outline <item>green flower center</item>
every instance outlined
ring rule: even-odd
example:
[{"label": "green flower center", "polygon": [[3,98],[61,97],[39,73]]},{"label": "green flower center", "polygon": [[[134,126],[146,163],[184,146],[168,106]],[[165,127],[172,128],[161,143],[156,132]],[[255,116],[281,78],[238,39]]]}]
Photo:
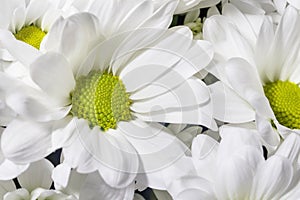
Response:
[{"label": "green flower center", "polygon": [[39,27],[32,25],[28,26],[23,27],[20,31],[18,31],[15,35],[14,33],[15,38],[24,42],[31,45],[32,46],[38,49],[40,48],[40,44],[46,34],[46,32],[42,31]]},{"label": "green flower center", "polygon": [[267,97],[275,115],[278,121],[283,125],[292,129],[300,129],[300,88],[295,84],[288,81],[277,81],[275,82],[266,84],[264,87],[264,91],[266,96]]},{"label": "green flower center", "polygon": [[71,93],[72,101],[72,107],[71,114],[79,118],[83,118],[89,121],[90,127],[99,126],[105,131],[111,128],[115,129],[119,121],[127,121],[132,119],[131,115],[130,110],[131,101],[124,85],[118,77],[113,75],[109,73],[103,73],[99,71],[92,71],[86,76],[81,77],[76,80],[76,85],[75,90]]},{"label": "green flower center", "polygon": [[191,22],[184,25],[188,26],[193,33],[193,38],[195,39],[199,39],[199,40],[203,39],[203,32],[202,34],[203,27],[203,23],[201,19],[202,18],[198,18],[193,22]]}]

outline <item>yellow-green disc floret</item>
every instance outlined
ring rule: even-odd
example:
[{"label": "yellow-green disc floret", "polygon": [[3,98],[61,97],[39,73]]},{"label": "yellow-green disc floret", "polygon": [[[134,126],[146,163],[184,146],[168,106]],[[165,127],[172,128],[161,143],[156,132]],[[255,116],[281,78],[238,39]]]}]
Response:
[{"label": "yellow-green disc floret", "polygon": [[105,131],[111,128],[116,128],[117,123],[120,121],[126,121],[131,120],[131,116],[130,109],[131,101],[124,85],[118,77],[113,75],[109,73],[104,73],[97,71],[92,71],[86,76],[79,77],[76,81],[76,85],[75,90],[71,93],[72,99],[72,107],[71,114],[79,118],[83,118],[89,121],[91,127],[99,126]]},{"label": "yellow-green disc floret", "polygon": [[15,38],[24,42],[31,45],[32,46],[38,49],[40,48],[40,45],[43,39],[46,34],[46,32],[42,31],[39,27],[32,25],[28,26],[26,26],[24,27],[15,34],[14,33]]},{"label": "yellow-green disc floret", "polygon": [[274,113],[278,121],[283,125],[292,129],[300,129],[300,88],[295,84],[291,82],[287,81],[277,81],[275,82],[266,84],[264,87],[264,91],[266,96],[268,99]]}]

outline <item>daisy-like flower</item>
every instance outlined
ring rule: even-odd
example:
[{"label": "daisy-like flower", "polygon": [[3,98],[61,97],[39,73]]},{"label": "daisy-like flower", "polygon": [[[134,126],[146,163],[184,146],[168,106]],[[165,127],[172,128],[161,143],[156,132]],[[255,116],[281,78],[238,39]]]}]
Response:
[{"label": "daisy-like flower", "polygon": [[274,155],[270,156],[265,160],[263,154],[262,144],[256,136],[255,130],[228,126],[223,126],[220,130],[220,134],[222,138],[220,143],[206,135],[202,134],[195,138],[192,145],[192,158],[187,162],[195,167],[194,176],[192,172],[169,182],[168,189],[172,196],[175,200],[194,199],[247,199],[251,200],[262,199],[297,199],[299,196],[299,168],[300,138],[298,134],[293,133],[289,135],[279,148]]},{"label": "daisy-like flower", "polygon": [[[1,17],[0,24],[0,28],[1,32],[7,31],[13,34],[14,38],[29,45],[27,45],[20,43],[17,47],[30,52],[35,50],[30,47],[34,47],[36,49],[43,49],[43,38],[44,38],[54,22],[60,17],[67,16],[75,12],[75,8],[71,7],[70,1],[54,0],[56,1],[40,0],[31,0],[27,1],[23,0],[3,0],[1,3],[2,5],[0,9]],[[5,48],[0,49],[0,60],[12,61],[13,59],[5,49]],[[12,39],[3,37],[1,33],[1,41],[6,40]]]},{"label": "daisy-like flower", "polygon": [[[6,90],[6,102],[19,116],[8,125],[3,134],[1,144],[5,155],[8,159],[21,163],[33,162],[45,156],[54,150],[63,147],[64,163],[55,169],[54,178],[65,185],[70,169],[74,168],[81,173],[86,173],[98,171],[105,182],[112,187],[124,190],[133,185],[138,173],[152,172],[169,165],[188,151],[185,145],[169,133],[167,129],[156,122],[201,124],[213,129],[217,128],[212,116],[209,90],[203,82],[192,76],[202,69],[211,61],[213,54],[210,44],[204,41],[193,41],[191,32],[186,27],[179,27],[170,30],[152,29],[146,28],[124,33],[99,43],[89,52],[84,51],[90,43],[83,41],[77,43],[76,49],[71,48],[73,39],[61,41],[60,47],[68,47],[61,54],[50,52],[24,63],[30,63],[30,76],[36,87],[30,87],[17,80],[12,80],[6,75],[2,73],[1,78],[5,83],[14,85],[15,89]],[[49,33],[49,43],[57,33],[58,27],[64,27],[64,32],[75,32],[80,38],[93,40],[95,32],[99,23],[93,15],[84,13],[72,16],[65,20],[58,21]],[[149,178],[145,184],[150,186],[161,183],[156,180]],[[78,25],[78,30],[71,26],[61,26],[76,21]],[[16,58],[23,56],[15,54]]]},{"label": "daisy-like flower", "polygon": [[[205,25],[206,33],[205,38],[213,42],[217,52],[216,56],[221,62],[217,64],[212,73],[222,81],[212,85],[211,86],[216,107],[220,102],[224,108],[223,109],[215,109],[216,118],[226,122],[239,123],[250,121],[256,118],[257,127],[269,150],[277,146],[280,139],[274,128],[275,126],[282,137],[286,137],[287,134],[292,131],[296,132],[300,129],[299,122],[299,113],[297,108],[299,97],[299,89],[298,85],[299,81],[299,56],[298,52],[300,41],[298,38],[299,28],[299,12],[292,7],[288,7],[280,22],[275,32],[273,22],[265,18],[259,31],[255,39],[255,31],[249,31],[250,35],[245,32],[247,26],[243,27],[244,32],[239,31],[232,23],[226,23],[222,16],[217,16],[209,19]],[[219,35],[213,34],[217,29]]]},{"label": "daisy-like flower", "polygon": [[[174,14],[180,14],[188,12],[194,10],[198,10],[196,9],[211,7],[216,5],[221,1],[219,0],[179,0],[179,2]],[[158,6],[163,5],[161,4],[167,0],[153,0],[153,1],[155,4],[155,6]]]}]

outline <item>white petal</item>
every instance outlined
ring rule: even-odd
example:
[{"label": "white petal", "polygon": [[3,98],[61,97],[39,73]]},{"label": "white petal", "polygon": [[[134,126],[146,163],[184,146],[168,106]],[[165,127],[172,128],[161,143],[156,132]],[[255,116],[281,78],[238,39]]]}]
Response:
[{"label": "white petal", "polygon": [[258,37],[256,45],[256,49],[255,53],[257,65],[257,69],[260,77],[263,82],[265,83],[271,80],[268,79],[268,73],[265,72],[266,69],[265,69],[268,64],[269,60],[265,58],[267,57],[266,56],[270,50],[270,43],[272,43],[275,34],[274,32],[273,23],[270,19],[266,18],[265,18],[261,27]]},{"label": "white petal", "polygon": [[[84,174],[80,174],[78,173],[74,170],[72,170],[70,174],[69,180],[67,186],[65,188],[61,188],[58,190],[62,191],[67,194],[71,194],[77,197],[81,196],[80,195],[80,191],[83,186],[84,182],[86,179],[88,175]],[[57,189],[59,189],[56,186],[54,187]]]},{"label": "white petal", "polygon": [[251,199],[279,199],[281,195],[285,193],[288,187],[292,180],[293,176],[293,169],[291,163],[288,159],[281,157],[275,155],[270,158],[262,165],[261,165],[256,174],[253,185],[251,193]]},{"label": "white petal", "polygon": [[187,200],[187,199],[191,200],[206,199],[215,199],[213,189],[211,184],[206,180],[200,177],[186,176],[172,182],[168,189],[174,199],[183,200]]},{"label": "white petal", "polygon": [[81,14],[76,14],[66,19],[59,18],[53,25],[50,30],[45,39],[44,48],[48,51],[54,51],[59,52],[64,55],[70,64],[70,65],[75,73],[79,65],[85,58],[81,56],[87,54],[91,44],[91,42],[96,42],[93,40],[97,40],[97,28],[98,20],[95,16],[88,13],[79,13]]},{"label": "white petal", "polygon": [[10,91],[10,94],[7,95],[7,105],[11,107],[18,114],[23,117],[37,121],[43,122],[53,120],[59,120],[65,117],[69,112],[72,106],[64,106],[62,107],[54,105],[50,105],[52,104],[50,97],[44,93],[38,92],[32,89],[27,87],[22,86]]},{"label": "white petal", "polygon": [[198,124],[203,125],[213,130],[217,130],[217,125],[215,121],[212,116],[213,116],[212,109],[212,105],[210,102],[209,104],[202,106],[187,108],[183,108],[173,109],[166,111],[161,111],[142,114],[143,113],[133,113],[136,117],[145,121],[152,122],[176,123],[191,124]]},{"label": "white petal", "polygon": [[271,109],[268,101],[264,94],[263,88],[257,72],[255,68],[243,59],[237,58],[233,58],[228,61],[226,65],[226,73],[229,81],[233,89],[242,97],[254,108],[255,108],[257,113],[260,113],[267,117],[271,118],[275,117]]},{"label": "white petal", "polygon": [[16,177],[23,172],[28,168],[29,164],[21,165],[16,164],[12,162],[9,160],[5,159],[0,165],[0,180],[10,180]]},{"label": "white petal", "polygon": [[31,24],[36,21],[39,17],[43,15],[49,6],[49,5],[48,1],[30,1],[26,9],[26,24]]},{"label": "white petal", "polygon": [[300,138],[298,134],[294,133],[293,133],[289,135],[280,146],[276,152],[275,155],[282,156],[289,159],[293,164],[297,164],[300,163],[300,156],[299,158],[300,150]]},{"label": "white petal", "polygon": [[159,8],[146,20],[145,21],[141,26],[142,27],[158,28],[160,29],[163,28],[168,28],[171,23],[173,14],[177,4],[177,1],[171,0],[167,1],[166,2],[166,3]]},{"label": "white petal", "polygon": [[54,167],[51,162],[45,159],[41,160],[30,164],[29,168],[23,173],[19,176],[18,175],[18,180],[21,186],[31,192],[32,191],[37,188],[42,187],[40,188],[50,189],[52,182],[51,175]]},{"label": "white petal", "polygon": [[140,1],[142,2],[137,2],[136,5],[131,8],[123,18],[120,22],[119,20],[119,28],[118,26],[119,32],[124,32],[129,30],[133,30],[140,26],[141,23],[149,16],[153,13],[153,6],[151,1]]},{"label": "white petal", "polygon": [[194,78],[188,80],[175,89],[163,94],[153,98],[135,102],[131,105],[131,109],[135,112],[144,113],[148,112],[152,112],[162,110],[167,110],[171,108],[175,108],[190,107],[202,104],[204,104],[209,101],[210,96],[209,91],[206,85],[199,79]]},{"label": "white petal", "polygon": [[248,128],[239,127],[232,125],[223,125],[220,129],[220,135],[222,139],[220,145],[221,150],[219,150],[219,156],[225,158],[233,154],[246,146],[251,146],[255,148],[260,152],[261,152],[261,158],[263,153],[262,150],[262,145],[258,137],[257,136],[257,130]]},{"label": "white petal", "polygon": [[20,119],[17,118],[10,123],[4,131],[1,138],[1,146],[4,156],[8,159],[14,162],[22,164],[27,164],[27,163],[36,161],[46,156],[51,153],[51,125],[47,123],[37,123]]},{"label": "white petal", "polygon": [[203,28],[203,35],[204,39],[210,41],[214,46],[215,51],[215,55],[218,55],[218,60],[227,60],[233,57],[240,57],[246,59],[250,63],[254,63],[252,46],[247,39],[243,37],[236,26],[228,21],[228,19],[222,16],[212,16],[205,21]]},{"label": "white petal", "polygon": [[26,189],[22,188],[20,189],[18,189],[14,191],[6,193],[3,197],[4,200],[21,200],[28,199],[30,198],[30,194],[29,193]]},{"label": "white petal", "polygon": [[54,53],[46,53],[38,58],[38,59],[34,61],[30,67],[30,73],[32,78],[34,82],[38,84],[40,88],[44,90],[48,95],[60,99],[57,101],[67,103],[70,101],[69,96],[71,92],[75,86],[75,82],[72,71],[71,67],[66,59],[62,55]]},{"label": "white petal", "polygon": [[120,131],[133,146],[136,150],[142,162],[143,169],[142,169],[141,173],[150,172],[158,170],[168,166],[172,164],[176,160],[181,157],[190,150],[179,140],[174,136],[168,133],[167,129],[161,125],[157,123],[146,123],[139,120],[129,122],[120,122],[118,126]]},{"label": "white petal", "polygon": [[93,199],[109,200],[113,199],[118,200],[131,200],[133,199],[134,191],[134,185],[133,183],[127,187],[123,188],[115,188],[111,187],[105,183],[105,182],[102,178],[97,172],[92,173],[88,175],[88,176],[84,183],[80,192],[80,195],[79,200],[95,200]]},{"label": "white petal", "polygon": [[249,40],[254,43],[255,41],[256,43],[256,35],[248,21],[243,13],[234,6],[232,5],[234,4],[225,4],[222,10],[223,15],[229,18],[228,19],[228,20],[233,21],[236,25],[240,33]]},{"label": "white petal", "polygon": [[266,72],[271,82],[275,81],[279,79],[284,81],[289,79],[293,71],[297,70],[297,63],[295,63],[297,57],[299,57],[298,50],[300,45],[300,41],[298,40],[298,36],[300,32],[300,28],[298,25],[300,22],[300,16],[297,10],[291,6],[286,8],[285,14],[282,17],[280,22],[277,28],[273,42],[270,47],[271,49],[270,57],[268,58],[268,62],[266,66]]},{"label": "white petal", "polygon": [[[149,98],[163,93],[176,87],[208,65],[212,58],[213,54],[211,45],[205,41],[194,41],[190,47],[187,51],[183,51],[181,55],[179,54],[174,54],[179,58],[178,62],[174,63],[170,66],[165,65],[167,70],[162,74],[158,74],[151,77],[151,74],[143,74],[144,78],[140,80],[147,80],[141,85],[137,87],[141,89],[132,95],[131,98],[136,99]],[[181,40],[184,43],[189,43],[190,41],[185,37],[179,36],[177,41]],[[164,89],[157,90],[157,87],[166,88]],[[169,51],[168,46],[165,51]],[[179,51],[177,50],[173,50],[170,52]],[[164,59],[168,60],[168,58],[164,58]],[[163,57],[159,58],[163,59]]]},{"label": "white petal", "polygon": [[3,197],[7,192],[14,191],[16,189],[14,184],[13,181],[9,180],[11,181],[0,181],[0,196]]},{"label": "white petal", "polygon": [[26,17],[25,16],[25,11],[24,7],[19,7],[15,9],[13,15],[13,22],[10,24],[14,24],[15,28],[14,26],[13,32],[14,31],[18,32],[24,25]]},{"label": "white petal", "polygon": [[78,173],[89,173],[98,170],[105,182],[113,187],[125,187],[132,183],[135,177],[139,167],[138,158],[135,150],[129,142],[123,137],[119,131],[110,129],[110,130],[104,133],[96,126],[91,131],[86,122],[86,126],[81,127],[78,128],[79,132],[78,138],[68,147],[63,150],[65,161],[70,167],[77,168]]},{"label": "white petal", "polygon": [[190,23],[193,22],[198,18],[200,14],[200,10],[198,9],[194,10],[193,10],[187,13],[184,19],[184,24]]},{"label": "white petal", "polygon": [[235,92],[230,88],[221,82],[219,81],[215,83],[208,86],[210,88],[212,97],[214,117],[219,120],[224,122],[237,123],[242,123],[252,121],[255,119],[255,112],[253,108],[243,99]]},{"label": "white petal", "polygon": [[[216,161],[217,153],[219,145],[217,141],[206,135],[202,134],[201,134],[194,138],[191,149],[192,149],[192,157],[194,165],[199,175],[209,181],[213,182],[215,178],[215,173],[217,169],[217,165]],[[210,166],[209,168],[206,166]]]},{"label": "white petal", "polygon": [[105,135],[98,131],[91,133],[100,135],[100,137],[93,138],[92,140],[97,139],[98,141],[93,142],[93,146],[92,153],[95,160],[99,163],[99,167],[98,171],[103,178],[106,183],[111,186],[120,188],[125,187],[132,183],[135,177],[139,167],[139,163],[138,156],[134,147],[128,142],[124,136],[123,137],[119,131],[106,132]]},{"label": "white petal", "polygon": [[300,2],[296,0],[287,0],[288,3],[298,9],[300,9]]},{"label": "white petal", "polygon": [[51,178],[53,179],[55,186],[55,188],[59,188],[58,189],[67,187],[67,186],[69,179],[71,171],[71,167],[70,167],[64,163],[62,163],[58,165],[53,169]]},{"label": "white petal", "polygon": [[279,135],[272,125],[270,121],[270,119],[266,119],[266,118],[257,114],[256,117],[256,123],[257,129],[261,137],[264,142],[264,144],[269,152],[273,152],[277,147],[280,143],[280,139]]},{"label": "white petal", "polygon": [[21,62],[25,67],[29,67],[29,66],[40,54],[40,53],[37,49],[30,45],[16,39],[15,38],[12,34],[11,32],[4,30],[0,30],[0,38],[2,38],[1,42],[0,40],[0,45],[4,48],[8,50],[9,52],[16,60]]},{"label": "white petal", "polygon": [[83,123],[83,120],[80,121],[75,118],[73,118],[69,117],[64,119],[61,126],[61,127],[63,127],[58,129],[52,133],[52,145],[54,149],[58,149],[69,145],[73,142],[75,138],[78,134],[77,132],[78,130],[78,126],[83,126],[78,124]]},{"label": "white petal", "polygon": [[25,2],[22,0],[4,0],[2,1],[1,2],[0,12],[1,14],[0,27],[3,29],[8,29],[11,22],[13,11],[18,7],[25,7]]}]

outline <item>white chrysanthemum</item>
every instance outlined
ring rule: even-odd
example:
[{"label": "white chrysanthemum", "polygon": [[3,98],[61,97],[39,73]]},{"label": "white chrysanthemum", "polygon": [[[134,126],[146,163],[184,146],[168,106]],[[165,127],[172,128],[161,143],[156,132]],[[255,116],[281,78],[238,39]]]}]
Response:
[{"label": "white chrysanthemum", "polygon": [[[179,2],[176,9],[174,14],[180,14],[188,12],[194,10],[202,8],[205,8],[210,7],[216,5],[221,1],[219,0],[179,0]],[[167,0],[152,0],[155,4],[155,6],[160,6]]]},{"label": "white chrysanthemum", "polygon": [[[28,51],[35,51],[31,47],[44,50],[42,41],[47,32],[49,31],[53,23],[60,17],[67,16],[71,14],[77,10],[71,6],[70,1],[54,0],[55,1],[42,0],[4,0],[1,2],[0,13],[1,18],[0,23],[0,27],[1,31],[8,31],[12,33],[17,39],[30,45],[30,47],[22,45],[23,47],[28,49]],[[0,50],[0,59],[3,60],[10,61],[14,59],[5,51],[5,47]],[[1,37],[1,41],[6,39]]]},{"label": "white chrysanthemum", "polygon": [[[258,129],[261,133],[263,140],[267,142],[269,150],[277,146],[280,140],[278,134],[273,130],[275,126],[281,135],[285,137],[293,128],[297,133],[300,128],[298,105],[300,90],[298,86],[299,80],[299,55],[298,50],[300,46],[300,41],[298,36],[300,30],[298,25],[300,19],[297,11],[293,7],[288,7],[275,33],[272,21],[265,19],[262,24],[260,30],[255,37],[255,32],[248,23],[240,23],[243,28],[237,28],[233,23],[226,21],[227,17],[217,16],[208,19],[205,25],[205,38],[214,44],[216,52],[216,57],[219,61],[215,68],[211,68],[212,73],[218,77],[221,81],[211,85],[215,102],[215,106],[220,106],[215,109],[215,117],[223,121],[235,123],[240,123],[250,121],[256,119]],[[231,7],[232,13],[239,14],[235,8]],[[245,21],[242,15],[239,15],[241,21]],[[219,31],[215,35],[214,31]]]},{"label": "white chrysanthemum", "polygon": [[[207,65],[211,61],[213,54],[210,44],[204,41],[193,41],[191,32],[186,27],[180,27],[169,30],[153,29],[146,28],[124,33],[108,40],[101,41],[92,51],[88,51],[91,44],[87,40],[97,39],[98,21],[93,15],[85,13],[72,16],[65,20],[58,21],[51,30],[47,42],[56,39],[58,27],[64,27],[62,32],[74,34],[60,42],[57,49],[63,50],[61,54],[49,52],[34,59],[30,58],[23,63],[29,63],[31,77],[36,87],[30,87],[17,80],[12,80],[2,73],[1,78],[4,82],[1,87],[6,93],[6,103],[20,115],[9,124],[3,134],[1,142],[5,156],[9,159],[21,163],[28,163],[44,157],[55,149],[63,147],[64,163],[58,167],[54,176],[64,182],[67,174],[63,173],[71,168],[76,168],[78,172],[86,173],[98,170],[105,182],[114,187],[123,188],[133,184],[138,172],[149,172],[158,170],[165,166],[169,165],[188,150],[178,139],[170,134],[166,128],[154,122],[183,123],[201,124],[213,129],[217,128],[212,116],[212,108],[210,102],[210,94],[205,84],[192,76]],[[160,184],[159,181],[149,179],[147,185]],[[8,84],[14,85],[14,89],[6,90]],[[62,26],[75,22],[77,26]],[[23,55],[14,54],[17,59]]]},{"label": "white chrysanthemum", "polygon": [[[79,191],[71,191],[75,193],[65,193],[58,190],[54,190],[50,189],[52,183],[51,174],[54,166],[48,161],[44,159],[37,162],[32,163],[27,170],[17,177],[17,179],[21,187],[21,188],[17,189],[13,181],[12,180],[8,181],[0,181],[0,193],[1,199],[6,200],[14,199],[15,200],[21,200],[42,199],[71,200],[77,200],[79,197]],[[69,182],[68,190],[75,189],[79,184],[85,180],[78,180],[71,180],[76,182]]]},{"label": "white chrysanthemum", "polygon": [[274,155],[270,156],[265,160],[263,154],[262,144],[256,136],[255,130],[226,126],[220,128],[220,134],[222,138],[220,143],[206,135],[202,134],[195,138],[192,145],[192,158],[186,161],[186,165],[193,165],[195,169],[189,173],[176,179],[169,181],[168,190],[172,195],[175,200],[195,199],[226,199],[230,200],[239,199],[247,199],[251,200],[264,199],[298,199],[300,184],[298,175],[300,163],[299,157],[300,149],[300,136],[294,133],[290,134],[282,144]]}]

